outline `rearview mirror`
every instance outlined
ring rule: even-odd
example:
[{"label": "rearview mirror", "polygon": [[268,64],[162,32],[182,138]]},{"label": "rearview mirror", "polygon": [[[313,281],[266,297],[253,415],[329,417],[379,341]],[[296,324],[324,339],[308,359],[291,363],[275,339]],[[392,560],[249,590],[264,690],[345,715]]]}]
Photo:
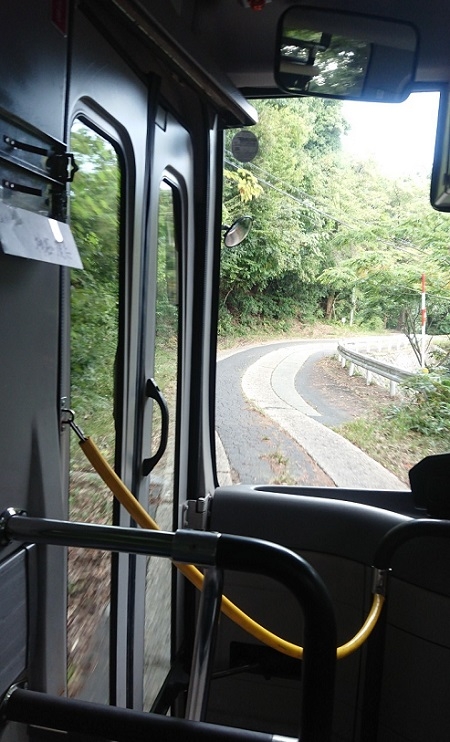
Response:
[{"label": "rearview mirror", "polygon": [[408,97],[414,77],[417,60],[418,36],[413,26],[395,21],[380,19],[349,13],[301,7],[293,7],[286,11],[281,20],[279,28],[275,77],[278,85],[285,92],[304,95],[383,102],[400,102]]}]

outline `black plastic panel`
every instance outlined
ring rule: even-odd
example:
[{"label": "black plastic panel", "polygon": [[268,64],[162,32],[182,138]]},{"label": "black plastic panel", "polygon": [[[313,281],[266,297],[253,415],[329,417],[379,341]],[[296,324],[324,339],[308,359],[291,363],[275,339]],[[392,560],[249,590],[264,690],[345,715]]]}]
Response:
[{"label": "black plastic panel", "polygon": [[409,520],[407,516],[371,506],[352,502],[310,496],[258,491],[250,487],[238,486],[231,488],[220,488],[215,493],[212,506],[211,529],[223,532],[255,537],[274,541],[294,550],[307,550],[336,555],[371,566],[377,544],[392,527]]},{"label": "black plastic panel", "polygon": [[353,488],[333,487],[296,486],[270,485],[254,486],[255,491],[276,494],[282,493],[292,496],[305,496],[343,501],[374,507],[413,517],[423,517],[426,511],[425,506],[417,507],[411,491],[407,490],[403,491],[378,490],[364,489],[358,490]]},{"label": "black plastic panel", "polygon": [[61,24],[57,24],[52,16],[51,8],[52,2],[0,2],[0,27],[2,31],[2,42],[0,60],[0,107],[57,139],[61,139],[64,112],[63,105],[66,83],[66,63],[67,41]]},{"label": "black plastic panel", "polygon": [[0,564],[0,589],[1,593],[0,610],[0,698],[12,684],[25,672],[27,661],[27,625],[27,555],[26,550],[22,550]]}]

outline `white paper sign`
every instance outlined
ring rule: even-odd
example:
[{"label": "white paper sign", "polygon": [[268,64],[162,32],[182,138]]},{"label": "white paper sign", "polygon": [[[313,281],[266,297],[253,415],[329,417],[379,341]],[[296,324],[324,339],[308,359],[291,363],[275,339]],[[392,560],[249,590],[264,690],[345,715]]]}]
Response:
[{"label": "white paper sign", "polygon": [[0,202],[0,248],[6,254],[74,268],[83,268],[80,256],[72,234],[69,225],[29,211]]}]

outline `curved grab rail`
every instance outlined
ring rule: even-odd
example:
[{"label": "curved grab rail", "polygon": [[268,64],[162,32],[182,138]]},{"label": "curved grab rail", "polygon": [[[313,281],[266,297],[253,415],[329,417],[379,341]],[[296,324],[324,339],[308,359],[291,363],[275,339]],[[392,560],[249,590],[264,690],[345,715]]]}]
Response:
[{"label": "curved grab rail", "polygon": [[385,535],[378,546],[374,556],[374,563],[377,568],[381,570],[386,570],[390,568],[395,551],[407,542],[416,538],[427,537],[450,538],[450,520],[428,519],[423,518],[402,523],[389,530]]},{"label": "curved grab rail", "polygon": [[173,533],[88,524],[28,517],[11,508],[1,515],[1,526],[3,541],[12,540],[61,545],[80,545],[86,548],[100,548],[105,550],[152,554],[169,557],[178,562],[194,562],[200,565],[266,575],[285,585],[295,596],[303,612],[305,649],[303,655],[302,680],[302,707],[300,737],[301,741],[328,742],[331,738],[336,656],[336,626],[333,607],[326,587],[313,567],[301,557],[284,547],[263,540],[200,531],[182,530]]},{"label": "curved grab rail", "polygon": [[[369,642],[366,663],[365,679],[363,687],[363,694],[361,738],[368,742],[375,742],[378,738],[379,713],[381,702],[381,694],[384,665],[387,622],[386,612]],[[381,540],[374,555],[374,564],[379,573],[385,573],[385,579],[388,580],[395,554],[403,545],[417,538],[437,538],[450,539],[450,520],[444,520],[423,518],[409,521],[395,526],[388,531]]]},{"label": "curved grab rail", "polygon": [[58,697],[19,688],[11,688],[4,700],[0,709],[2,719],[67,732],[120,742],[129,742],[131,738],[136,742],[181,742],[268,742],[273,742],[273,734],[222,726],[208,723],[188,721],[173,717],[135,711],[118,707],[106,706],[96,703]]}]

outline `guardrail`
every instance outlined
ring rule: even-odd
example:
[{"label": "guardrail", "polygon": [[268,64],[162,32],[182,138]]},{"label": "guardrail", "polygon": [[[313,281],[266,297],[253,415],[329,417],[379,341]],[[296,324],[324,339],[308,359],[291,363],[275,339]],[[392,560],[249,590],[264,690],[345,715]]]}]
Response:
[{"label": "guardrail", "polygon": [[374,374],[390,380],[390,396],[395,396],[398,383],[416,375],[415,373],[403,370],[389,364],[383,363],[371,357],[358,353],[340,344],[338,346],[338,357],[343,368],[346,366],[346,362],[349,361],[349,376],[353,375],[356,367],[365,369],[366,373],[366,384],[369,385]]}]

